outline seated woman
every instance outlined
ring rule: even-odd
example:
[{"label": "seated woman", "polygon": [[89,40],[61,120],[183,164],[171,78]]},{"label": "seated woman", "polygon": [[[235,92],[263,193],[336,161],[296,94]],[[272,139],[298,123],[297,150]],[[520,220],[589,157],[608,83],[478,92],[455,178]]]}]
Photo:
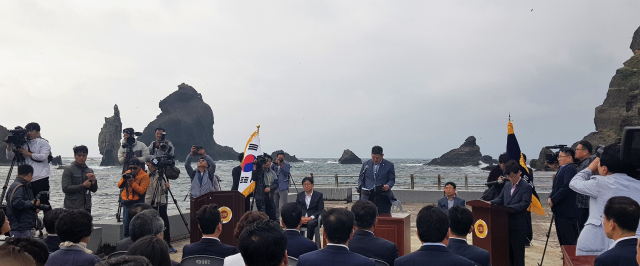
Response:
[{"label": "seated woman", "polygon": [[68,210],[61,215],[56,223],[55,228],[61,242],[59,250],[50,255],[46,265],[49,266],[68,266],[72,265],[77,266],[92,266],[101,261],[99,257],[93,254],[91,250],[87,249],[87,244],[89,243],[92,230],[92,217],[86,210]]},{"label": "seated woman", "polygon": [[[238,239],[240,235],[245,228],[258,221],[269,220],[269,217],[263,212],[253,211],[249,211],[244,214],[241,218],[239,222],[238,222],[234,231],[234,238]],[[229,256],[224,259],[224,266],[246,266],[243,259],[241,253],[237,253],[237,254]]]},{"label": "seated woman", "polygon": [[151,236],[146,236],[139,239],[128,248],[127,255],[135,255],[142,256],[146,258],[150,261],[152,265],[157,266],[175,266],[180,264],[171,260],[169,254],[169,250],[168,246],[164,240],[154,235],[149,235]]},{"label": "seated woman", "polygon": [[5,240],[4,238],[5,236],[3,235],[10,231],[10,227],[8,218],[6,217],[5,213],[1,208],[0,210],[0,222],[2,222],[2,224],[0,224],[0,245],[2,245],[3,244]]}]

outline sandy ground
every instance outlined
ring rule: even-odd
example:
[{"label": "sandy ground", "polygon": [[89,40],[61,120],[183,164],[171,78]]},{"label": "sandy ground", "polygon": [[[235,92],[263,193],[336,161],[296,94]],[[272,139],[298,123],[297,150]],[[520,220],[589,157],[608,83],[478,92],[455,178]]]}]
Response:
[{"label": "sandy ground", "polygon": [[[544,217],[533,214],[532,219],[533,231],[534,235],[531,247],[526,249],[526,266],[537,266],[541,261],[546,239],[546,234],[548,230],[551,217],[551,213],[550,208],[545,207],[546,214]],[[556,235],[555,228],[552,228],[551,234],[548,245],[543,265],[562,265],[562,256],[559,244]],[[403,211],[411,213],[411,239],[412,251],[419,249],[421,244],[416,234],[415,220],[418,212],[426,204],[403,204]],[[189,243],[188,239],[178,241],[174,241],[173,245],[179,252],[171,255],[171,258],[175,261],[180,262],[182,255],[182,248]],[[325,202],[326,208],[337,207],[350,207],[353,203],[339,202]],[[472,243],[471,235],[468,235],[468,242]]]}]

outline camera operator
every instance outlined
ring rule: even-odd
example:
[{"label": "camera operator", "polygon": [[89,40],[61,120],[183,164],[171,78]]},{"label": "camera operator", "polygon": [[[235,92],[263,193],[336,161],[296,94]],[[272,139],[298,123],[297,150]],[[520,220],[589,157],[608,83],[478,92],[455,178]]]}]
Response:
[{"label": "camera operator", "polygon": [[[51,155],[51,147],[47,140],[41,138],[40,131],[40,127],[38,123],[33,122],[26,125],[25,128],[27,131],[26,135],[28,139],[24,147],[16,147],[17,152],[23,155],[25,159],[25,163],[33,167],[33,179],[31,182],[31,188],[33,195],[37,195],[43,191],[49,191],[50,187],[49,182],[50,169],[49,162],[49,158]],[[7,159],[11,160],[14,156],[13,145],[9,143],[7,146],[6,155]],[[48,205],[49,201],[47,197],[42,199],[42,203]]]},{"label": "camera operator", "polygon": [[269,216],[270,220],[275,220],[277,219],[275,207],[273,199],[273,195],[278,188],[279,184],[277,174],[271,169],[272,157],[264,153],[265,162],[261,165],[258,163],[254,163],[255,167],[261,167],[261,170],[255,169],[252,173],[252,180],[256,183],[255,192],[254,191],[257,210],[264,212]]},{"label": "camera operator", "polygon": [[[144,159],[149,154],[149,150],[145,144],[136,140],[135,138],[136,134],[135,130],[132,128],[125,128],[123,131],[123,137],[122,144],[118,151],[118,159],[121,164],[123,164],[123,172],[127,172],[127,166],[130,164],[126,162],[134,158],[140,158]],[[127,149],[130,147],[133,154],[132,158],[127,158]]]},{"label": "camera operator", "polygon": [[174,156],[174,146],[170,141],[165,139],[166,135],[165,129],[158,127],[155,131],[155,136],[156,140],[150,143],[149,148],[149,154],[158,157],[166,154]]},{"label": "camera operator", "polygon": [[10,233],[11,237],[31,237],[31,229],[35,227],[36,217],[37,217],[36,210],[39,207],[47,207],[43,205],[41,206],[40,200],[35,200],[30,184],[32,182],[34,170],[32,166],[27,164],[18,166],[18,174],[15,180],[9,188],[6,198],[7,206],[7,213],[6,213],[11,229]]},{"label": "camera operator", "polygon": [[[212,158],[206,154],[205,150],[200,147],[193,145],[190,152],[185,159],[185,168],[191,180],[191,186],[190,195],[195,198],[213,191],[220,191],[220,186],[215,174],[216,165]],[[197,163],[197,172],[191,167],[192,158],[199,156],[199,159]]]},{"label": "camera operator", "polygon": [[143,203],[144,199],[143,197],[150,184],[149,176],[146,172],[142,171],[144,165],[138,158],[129,159],[128,170],[123,174],[121,179],[118,183],[118,188],[122,188],[121,197],[124,217],[123,218],[124,236],[129,238],[129,230],[128,207],[136,203]]},{"label": "camera operator", "polygon": [[[579,142],[576,148],[575,152],[575,156],[578,161],[579,159],[577,170],[579,172],[587,168],[596,157],[595,155],[592,155],[593,147],[591,143],[583,140]],[[579,232],[581,232],[588,219],[589,213],[589,196],[583,194],[577,193],[576,196],[576,201],[578,209],[578,220]]]},{"label": "camera operator", "polygon": [[65,193],[64,204],[64,209],[81,209],[91,213],[92,201],[92,197],[91,192],[96,192],[98,188],[96,177],[92,169],[87,167],[86,162],[88,154],[88,148],[84,145],[73,147],[75,161],[66,167],[62,175],[61,185],[63,193]]},{"label": "camera operator", "polygon": [[278,188],[274,193],[274,200],[276,212],[276,217],[279,217],[280,210],[280,206],[284,206],[288,201],[288,197],[290,183],[289,182],[290,170],[291,168],[289,163],[285,161],[285,156],[283,152],[279,152],[276,159],[275,163],[271,163],[271,169],[277,174],[279,184]]},{"label": "camera operator", "polygon": [[164,237],[163,237],[169,248],[170,252],[175,253],[176,251],[171,245],[170,226],[167,212],[168,202],[168,195],[167,191],[170,187],[170,185],[165,178],[160,178],[158,171],[157,166],[154,162],[155,157],[151,156],[147,156],[145,160],[147,167],[150,181],[150,185],[145,197],[145,203],[157,210],[164,223]]}]

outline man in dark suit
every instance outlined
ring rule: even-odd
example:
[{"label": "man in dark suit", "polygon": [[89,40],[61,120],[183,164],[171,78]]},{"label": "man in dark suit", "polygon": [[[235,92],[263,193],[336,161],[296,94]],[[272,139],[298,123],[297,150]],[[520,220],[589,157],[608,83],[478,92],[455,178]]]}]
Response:
[{"label": "man in dark suit", "polygon": [[304,217],[302,217],[302,224],[307,227],[307,239],[313,240],[314,233],[316,228],[318,224],[318,218],[320,215],[322,210],[324,210],[324,203],[323,194],[319,192],[313,190],[314,186],[314,182],[313,178],[309,177],[305,177],[302,181],[304,192],[300,192],[297,196],[296,203],[302,208]]},{"label": "man in dark suit", "polygon": [[282,206],[281,211],[281,223],[286,229],[284,233],[287,239],[287,255],[297,259],[301,255],[318,249],[317,244],[301,235],[299,229],[302,224],[302,208],[295,203],[291,202]]},{"label": "man in dark suit", "polygon": [[355,217],[352,212],[344,208],[333,208],[328,211],[322,217],[324,229],[323,234],[326,238],[328,242],[327,246],[323,249],[304,254],[299,257],[298,266],[323,266],[327,265],[336,266],[374,266],[375,264],[373,260],[356,253],[350,251],[346,244],[353,235]]},{"label": "man in dark suit", "polygon": [[467,243],[467,235],[473,231],[473,215],[471,211],[464,206],[456,206],[448,210],[449,224],[450,224],[448,249],[452,252],[468,259],[480,266],[490,266],[490,253],[485,250]]},{"label": "man in dark suit", "polygon": [[393,266],[396,258],[398,258],[398,249],[395,243],[375,236],[373,232],[377,224],[377,210],[375,205],[370,201],[360,200],[352,205],[351,210],[355,214],[356,229],[351,240],[348,243],[349,250],[367,257],[377,259],[385,262],[391,266]]},{"label": "man in dark suit", "polygon": [[416,219],[417,234],[420,240],[423,244],[420,249],[410,254],[401,257],[395,260],[395,266],[419,266],[423,265],[442,266],[475,266],[474,262],[471,261],[448,250],[447,246],[449,239],[449,221],[447,215],[442,210],[435,206],[425,206],[419,212]]},{"label": "man in dark suit", "polygon": [[638,266],[637,257],[637,250],[638,240],[636,237],[636,232],[640,218],[640,205],[634,200],[628,197],[622,196],[617,196],[609,199],[605,205],[603,219],[603,225],[606,236],[614,241],[610,249],[597,257],[594,266],[616,265],[621,266]]},{"label": "man in dark suit", "polygon": [[[238,155],[238,159],[240,163],[240,164],[232,169],[232,186],[231,190],[234,191],[238,191],[239,183],[242,171],[242,167],[241,167],[243,159],[244,159],[244,152],[242,152]],[[250,210],[251,200],[252,195],[253,197],[253,192],[246,197],[245,198],[245,210],[248,211]]]},{"label": "man in dark suit", "polygon": [[391,190],[395,183],[395,171],[394,164],[384,159],[383,149],[379,146],[374,146],[372,149],[372,159],[367,161],[362,165],[358,181],[358,191],[361,195],[361,200],[371,200],[378,208],[378,213],[390,213],[391,207],[391,200],[395,200],[395,199]]},{"label": "man in dark suit", "polygon": [[241,265],[253,266],[274,265],[288,265],[288,259],[286,247],[288,241],[283,232],[281,227],[276,221],[270,220],[262,220],[256,222],[243,230],[238,239],[238,245],[244,264]]},{"label": "man in dark suit", "polygon": [[438,207],[446,213],[448,212],[448,210],[455,206],[465,206],[465,200],[457,197],[456,188],[456,184],[453,182],[447,182],[444,187],[444,192],[446,196],[438,201]]},{"label": "man in dark suit", "polygon": [[61,242],[60,239],[56,233],[55,228],[55,223],[59,218],[66,210],[61,208],[57,208],[50,211],[44,215],[43,223],[47,232],[47,236],[44,240],[44,242],[47,246],[49,253],[57,251]]},{"label": "man in dark suit", "polygon": [[198,223],[198,225],[203,235],[202,239],[197,243],[195,243],[184,246],[182,259],[190,256],[201,255],[216,256],[214,257],[224,258],[238,253],[238,249],[235,247],[221,243],[218,238],[222,232],[221,213],[220,215],[219,207],[215,204],[209,204],[202,207],[197,211],[196,216]]},{"label": "man in dark suit", "polygon": [[560,167],[554,179],[551,193],[549,194],[548,203],[555,217],[555,223],[558,240],[560,245],[576,245],[579,234],[578,217],[578,212],[576,200],[576,192],[569,187],[569,183],[577,173],[577,168],[573,163],[575,152],[570,148],[564,148],[559,151],[558,160]]},{"label": "man in dark suit", "polygon": [[532,193],[532,188],[521,176],[520,166],[517,162],[512,160],[505,164],[505,172],[510,182],[506,183],[500,195],[495,199],[490,202],[491,204],[500,205],[512,208],[516,211],[508,214],[509,246],[510,265],[515,266],[524,266],[525,256],[525,244],[527,227],[526,223],[528,214],[527,209],[531,203]]}]

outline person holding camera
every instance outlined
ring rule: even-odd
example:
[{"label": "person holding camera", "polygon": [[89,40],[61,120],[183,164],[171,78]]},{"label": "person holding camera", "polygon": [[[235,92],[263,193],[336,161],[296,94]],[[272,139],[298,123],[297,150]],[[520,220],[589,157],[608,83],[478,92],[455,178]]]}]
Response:
[{"label": "person holding camera", "polygon": [[75,161],[65,168],[63,173],[61,182],[62,190],[65,195],[64,202],[64,209],[81,209],[91,213],[92,201],[92,197],[91,192],[95,193],[98,189],[97,180],[92,169],[87,167],[86,162],[88,154],[88,148],[84,145],[73,147]]},{"label": "person holding camera", "polygon": [[[140,158],[144,159],[149,154],[149,150],[145,144],[136,140],[135,136],[141,133],[135,131],[133,128],[125,128],[123,131],[123,136],[122,145],[118,151],[118,159],[121,164],[123,164],[123,173],[127,171],[127,167],[130,165],[128,161],[134,158]],[[131,155],[129,156],[129,152]]]},{"label": "person holding camera", "polygon": [[121,196],[121,200],[123,208],[123,227],[125,237],[129,237],[129,228],[128,209],[132,204],[145,202],[143,197],[147,190],[150,184],[149,176],[146,172],[142,171],[143,163],[141,163],[139,159],[135,158],[129,160],[128,169],[123,175],[121,179],[118,183],[118,188],[122,189]]},{"label": "person holding camera", "polygon": [[[264,158],[266,159],[265,163],[261,165],[261,171],[255,169],[252,173],[252,180],[256,183],[255,190],[255,199],[257,210],[267,214],[271,220],[277,220],[275,205],[273,200],[273,196],[278,189],[279,184],[277,174],[271,169],[272,157],[264,153]],[[259,167],[261,163],[254,163],[254,167]]]},{"label": "person holding camera", "polygon": [[168,202],[168,195],[167,191],[169,190],[170,186],[166,179],[159,176],[157,165],[154,162],[155,157],[150,155],[145,158],[145,161],[147,166],[150,182],[150,190],[145,195],[145,203],[157,210],[164,223],[164,239],[169,248],[170,252],[174,253],[177,252],[171,245],[170,226],[167,212]]},{"label": "person holding camera", "polygon": [[8,193],[6,196],[7,210],[6,214],[11,228],[10,233],[10,237],[31,237],[31,229],[35,227],[36,217],[36,210],[41,204],[40,200],[35,200],[33,194],[30,184],[33,179],[34,168],[28,164],[23,164],[18,167],[18,174],[15,180],[9,188]]},{"label": "person holding camera", "polygon": [[[47,140],[41,137],[40,130],[41,129],[38,123],[33,122],[27,124],[25,128],[27,132],[26,136],[28,140],[25,144],[20,147],[16,147],[16,152],[14,152],[14,148],[12,143],[8,143],[6,153],[7,159],[11,160],[18,153],[24,157],[24,163],[33,166],[33,179],[30,185],[33,195],[37,195],[43,191],[49,191],[50,187],[49,183],[50,167],[49,162],[51,158],[51,147]],[[42,203],[48,205],[49,201],[48,197],[42,198]],[[45,210],[46,213],[49,210]]]},{"label": "person holding camera", "polygon": [[[190,152],[185,159],[185,168],[191,180],[191,186],[190,195],[195,198],[213,191],[221,191],[220,186],[215,174],[216,165],[212,158],[208,155],[202,147],[197,147],[193,145]],[[197,163],[197,169],[195,172],[191,165],[193,158],[199,156],[199,159]]]},{"label": "person holding camera", "polygon": [[149,148],[149,154],[158,157],[166,154],[167,155],[174,156],[174,147],[172,143],[168,140],[166,140],[166,133],[165,129],[158,127],[155,131],[155,136],[156,140],[150,143]]},{"label": "person holding camera", "polygon": [[394,164],[384,159],[383,148],[379,146],[374,146],[372,149],[372,159],[363,163],[360,173],[357,190],[361,195],[361,200],[371,200],[378,208],[378,213],[390,213],[391,207],[391,200],[396,198],[392,194],[391,189],[395,183],[395,171]]},{"label": "person holding camera", "polygon": [[279,185],[277,191],[274,191],[274,200],[277,217],[279,217],[280,210],[279,206],[284,206],[284,204],[288,203],[288,197],[290,183],[289,182],[290,171],[291,167],[289,163],[285,161],[285,156],[283,152],[279,152],[276,159],[275,163],[272,163],[271,168],[276,174],[278,178]]}]

